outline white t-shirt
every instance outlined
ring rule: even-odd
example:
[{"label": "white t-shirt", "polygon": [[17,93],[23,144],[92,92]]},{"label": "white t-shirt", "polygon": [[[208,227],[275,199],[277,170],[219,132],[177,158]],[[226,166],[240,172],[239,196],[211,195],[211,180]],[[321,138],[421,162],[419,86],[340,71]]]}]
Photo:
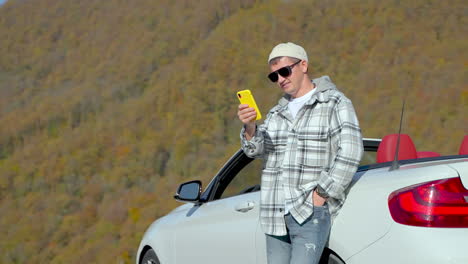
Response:
[{"label": "white t-shirt", "polygon": [[297,114],[299,111],[303,106],[311,97],[314,94],[316,90],[315,88],[313,89],[304,95],[298,98],[294,98],[289,101],[288,105],[288,109],[291,114],[295,120]]},{"label": "white t-shirt", "polygon": [[[304,95],[298,98],[294,98],[289,101],[288,105],[288,109],[294,119],[296,118],[297,114],[299,111],[304,105],[312,96],[315,92],[316,90],[315,88],[313,89]],[[285,215],[288,214],[291,208],[289,208],[285,203],[285,211],[284,209]]]}]

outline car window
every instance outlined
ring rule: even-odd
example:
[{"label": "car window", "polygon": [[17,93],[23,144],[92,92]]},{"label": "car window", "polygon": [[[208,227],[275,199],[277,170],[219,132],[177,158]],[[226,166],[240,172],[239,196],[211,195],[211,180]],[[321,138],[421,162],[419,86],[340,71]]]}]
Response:
[{"label": "car window", "polygon": [[223,192],[221,196],[221,199],[241,194],[260,190],[261,177],[262,167],[262,159],[255,159],[243,168],[234,178],[229,184]]},{"label": "car window", "polygon": [[361,160],[360,165],[360,166],[372,164],[376,163],[376,152],[374,151],[364,151],[364,153]]}]

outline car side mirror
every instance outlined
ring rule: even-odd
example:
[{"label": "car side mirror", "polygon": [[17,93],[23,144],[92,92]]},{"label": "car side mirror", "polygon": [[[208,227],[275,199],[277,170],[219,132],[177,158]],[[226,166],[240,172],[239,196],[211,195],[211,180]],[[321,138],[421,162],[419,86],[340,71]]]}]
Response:
[{"label": "car side mirror", "polygon": [[176,200],[184,202],[191,202],[195,203],[199,201],[200,199],[202,189],[202,185],[201,181],[197,180],[193,181],[192,181],[181,184],[178,189],[174,197]]}]

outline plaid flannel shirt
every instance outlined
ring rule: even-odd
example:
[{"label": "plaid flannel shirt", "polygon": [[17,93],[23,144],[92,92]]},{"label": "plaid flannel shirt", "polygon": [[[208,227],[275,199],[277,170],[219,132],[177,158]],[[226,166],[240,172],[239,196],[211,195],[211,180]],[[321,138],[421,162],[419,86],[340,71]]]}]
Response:
[{"label": "plaid flannel shirt", "polygon": [[279,236],[287,234],[284,218],[285,203],[290,209],[291,215],[301,224],[312,215],[314,209],[312,198],[313,190],[319,186],[330,196],[327,201],[331,215],[335,216],[345,201],[346,196],[345,192],[360,162],[363,152],[362,138],[357,118],[351,101],[340,92],[327,75],[313,80],[317,90],[301,109],[294,120],[288,110],[288,95],[280,99],[279,103],[270,110],[263,124],[257,127],[254,137],[249,141],[244,137],[245,128],[241,132],[242,149],[248,157],[265,159],[262,173],[260,219],[263,230],[267,234]]}]

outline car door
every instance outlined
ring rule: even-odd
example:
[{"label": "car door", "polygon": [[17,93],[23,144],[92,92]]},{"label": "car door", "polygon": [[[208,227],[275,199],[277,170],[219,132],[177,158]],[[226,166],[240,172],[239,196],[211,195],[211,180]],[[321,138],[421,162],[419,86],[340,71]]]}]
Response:
[{"label": "car door", "polygon": [[223,176],[233,178],[226,180],[227,184],[221,184],[212,191],[217,193],[211,201],[192,207],[178,224],[175,236],[175,249],[176,263],[230,263],[234,264],[243,263],[257,263],[258,234],[262,233],[259,229],[259,204],[260,194],[259,189],[261,170],[261,160],[256,160],[243,168],[234,168],[230,174],[228,173]]}]

